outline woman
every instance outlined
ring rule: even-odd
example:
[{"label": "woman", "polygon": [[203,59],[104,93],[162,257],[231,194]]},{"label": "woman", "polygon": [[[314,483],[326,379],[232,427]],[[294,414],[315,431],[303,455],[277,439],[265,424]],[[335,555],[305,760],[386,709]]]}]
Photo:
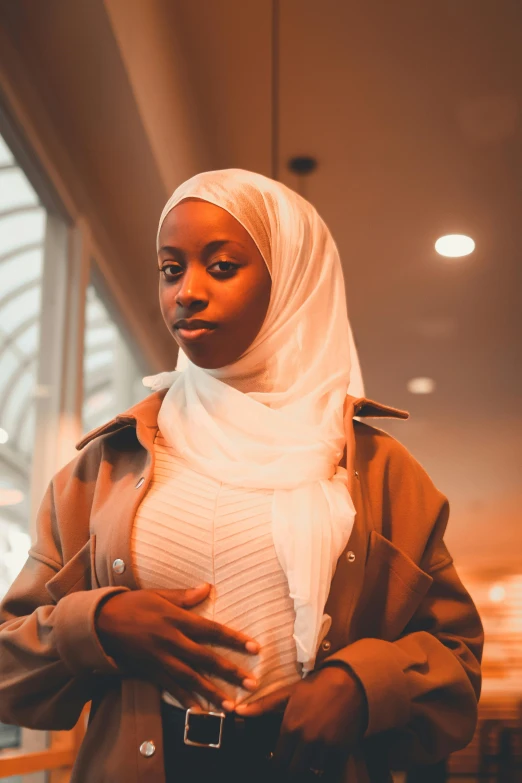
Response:
[{"label": "woman", "polygon": [[154,392],[145,400],[82,439],[79,456],[55,476],[39,511],[37,540],[0,610],[0,721],[44,729],[72,728],[86,703],[92,700],[88,729],[73,772],[73,783],[200,781],[211,775],[231,781],[385,781],[391,769],[436,762],[469,742],[475,729],[483,637],[480,619],[443,542],[449,503],[407,451],[388,435],[357,420],[367,415],[405,417],[403,412],[366,400],[347,314],[341,262],[331,234],[311,204],[280,183],[250,172],[231,169],[200,174],[183,183],[167,202],[160,219],[157,242],[161,310],[166,324],[181,349],[176,371],[145,380]]}]

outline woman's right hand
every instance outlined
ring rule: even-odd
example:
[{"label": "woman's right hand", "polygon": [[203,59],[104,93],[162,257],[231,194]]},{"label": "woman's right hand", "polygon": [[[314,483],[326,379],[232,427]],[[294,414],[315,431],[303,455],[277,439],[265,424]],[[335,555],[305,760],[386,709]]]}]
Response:
[{"label": "woman's right hand", "polygon": [[210,584],[187,590],[161,589],[144,589],[111,595],[99,608],[95,622],[100,641],[106,653],[114,659],[124,674],[154,681],[178,699],[185,707],[198,704],[192,693],[200,694],[216,705],[231,699],[204,675],[212,674],[249,690],[254,690],[257,684],[249,672],[237,666],[212,650],[208,645],[213,644],[256,655],[260,649],[258,643],[250,637],[220,624],[195,615],[189,610],[209,597]]}]

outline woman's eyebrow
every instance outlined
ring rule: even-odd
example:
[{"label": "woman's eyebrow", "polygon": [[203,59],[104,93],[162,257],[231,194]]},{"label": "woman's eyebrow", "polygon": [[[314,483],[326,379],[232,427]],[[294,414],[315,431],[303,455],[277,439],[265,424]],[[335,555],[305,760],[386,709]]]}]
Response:
[{"label": "woman's eyebrow", "polygon": [[[245,249],[247,248],[239,241],[226,239],[220,239],[216,240],[212,240],[205,245],[203,249],[203,254],[207,255],[219,249],[224,245],[229,244],[236,244]],[[179,254],[183,255],[184,251],[180,248],[168,245],[160,247],[159,252],[165,251],[174,254]]]}]

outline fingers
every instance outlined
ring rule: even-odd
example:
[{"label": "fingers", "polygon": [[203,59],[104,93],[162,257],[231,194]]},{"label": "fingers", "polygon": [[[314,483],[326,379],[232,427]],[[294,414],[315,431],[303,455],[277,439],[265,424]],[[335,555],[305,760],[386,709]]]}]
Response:
[{"label": "fingers", "polygon": [[[216,622],[205,619],[190,613],[174,613],[170,619],[186,635],[196,641],[221,645],[236,650],[253,654],[258,654],[260,647],[258,642],[246,634],[236,631]],[[154,590],[154,592],[174,606],[183,609],[191,608],[201,602],[208,597],[211,585],[206,583],[195,588],[184,590]]]},{"label": "fingers", "polygon": [[182,688],[178,685],[174,683],[170,683],[167,688],[167,684],[165,683],[165,690],[181,704],[183,708],[197,707],[199,704],[194,694]]},{"label": "fingers", "polygon": [[295,745],[291,760],[286,771],[288,781],[320,781],[322,776],[317,776],[321,771],[328,780],[340,779],[346,756],[339,747],[330,748],[319,742],[305,742],[299,739]]},{"label": "fingers", "polygon": [[248,704],[242,704],[237,706],[235,711],[242,716],[257,716],[267,712],[284,712],[286,706],[288,702],[292,689],[291,687],[284,687],[256,700],[255,702]]},{"label": "fingers", "polygon": [[274,755],[272,760],[275,770],[281,774],[286,773],[291,762],[297,741],[295,735],[285,732],[283,726],[274,751]]},{"label": "fingers", "polygon": [[201,675],[181,660],[175,659],[169,667],[168,672],[164,670],[158,674],[157,681],[160,685],[170,692],[173,689],[181,689],[186,692],[196,693],[206,698],[213,704],[219,706],[227,699],[226,694],[205,677]]},{"label": "fingers", "polygon": [[308,743],[299,738],[295,743],[292,756],[287,769],[288,777],[290,781],[312,781],[320,779],[312,770],[324,773],[326,769],[325,765],[327,760],[327,756],[324,748],[318,743]]},{"label": "fingers", "polygon": [[182,630],[185,635],[197,642],[209,644],[215,644],[242,652],[247,652],[251,654],[256,654],[260,651],[260,646],[256,640],[246,634],[239,632],[213,621],[205,619],[193,614],[188,613],[182,617],[175,617],[176,626]]},{"label": "fingers", "polygon": [[172,654],[185,661],[189,666],[193,666],[196,670],[214,674],[233,684],[241,686],[248,690],[255,690],[257,683],[251,672],[236,665],[209,648],[199,644],[186,637],[182,639],[178,637]]}]

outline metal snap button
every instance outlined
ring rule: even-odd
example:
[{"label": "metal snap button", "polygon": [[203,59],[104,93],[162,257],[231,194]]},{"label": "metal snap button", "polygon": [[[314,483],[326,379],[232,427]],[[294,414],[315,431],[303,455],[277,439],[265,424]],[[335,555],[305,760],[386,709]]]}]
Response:
[{"label": "metal snap button", "polygon": [[331,648],[331,643],[329,640],[325,639],[322,643],[321,646],[322,650],[327,651],[329,651]]},{"label": "metal snap button", "polygon": [[114,572],[117,574],[122,574],[125,570],[126,567],[124,561],[121,559],[116,559],[113,563],[112,567]]},{"label": "metal snap button", "polygon": [[347,559],[349,563],[353,563],[355,561],[356,557],[354,552],[353,551],[349,551],[346,556]]},{"label": "metal snap button", "polygon": [[148,757],[152,756],[155,753],[156,749],[155,745],[153,741],[144,741],[140,746],[139,750],[141,755]]},{"label": "metal snap button", "polygon": [[356,471],[355,469],[353,474],[356,479],[359,479],[359,474],[357,470]]},{"label": "metal snap button", "polygon": [[136,485],[135,484],[135,488],[140,488],[143,484],[145,480],[144,477],[141,477],[138,481]]}]

